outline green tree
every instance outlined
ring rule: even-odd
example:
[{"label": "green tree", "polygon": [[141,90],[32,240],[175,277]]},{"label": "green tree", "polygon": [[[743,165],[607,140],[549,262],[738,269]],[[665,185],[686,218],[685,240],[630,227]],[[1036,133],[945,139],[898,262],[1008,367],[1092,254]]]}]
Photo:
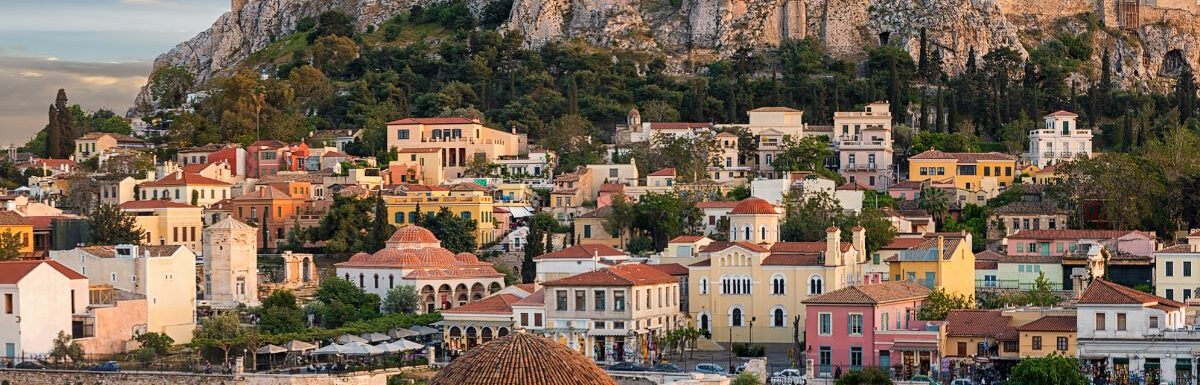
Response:
[{"label": "green tree", "polygon": [[373,229],[372,217],[362,213],[373,212],[376,196],[362,199],[350,197],[335,195],[332,206],[328,209],[317,226],[308,229],[309,234],[307,238],[313,241],[325,241],[325,251],[332,253],[340,253],[369,250],[373,251],[379,249],[373,247],[372,240],[367,229]]},{"label": "green tree", "polygon": [[1018,385],[1084,385],[1088,383],[1087,378],[1081,373],[1078,359],[1053,353],[1049,356],[1037,358],[1026,358],[1021,360],[1014,366],[1006,384]]},{"label": "green tree", "polygon": [[776,156],[770,165],[777,171],[783,172],[792,171],[811,171],[828,178],[837,181],[841,180],[840,176],[825,167],[825,160],[833,156],[833,152],[829,145],[828,140],[822,137],[807,137],[797,140],[786,136],[783,142],[783,151]]},{"label": "green tree", "polygon": [[951,310],[972,308],[974,304],[974,299],[969,296],[962,294],[950,293],[939,287],[935,289],[929,294],[923,307],[918,310],[917,317],[920,320],[944,320]]},{"label": "green tree", "polygon": [[416,312],[419,300],[418,294],[413,286],[407,285],[399,285],[388,290],[387,294],[383,302],[384,311],[390,313],[411,313]]},{"label": "green tree", "polygon": [[271,334],[293,333],[301,331],[305,328],[304,314],[300,308],[294,295],[290,290],[278,290],[273,292],[263,300],[259,312],[259,329],[266,333]]},{"label": "green tree", "polygon": [[852,236],[852,232],[847,230],[855,226],[862,226],[864,229],[866,250],[861,251],[868,255],[891,243],[896,234],[896,232],[886,214],[882,210],[871,207],[865,207],[860,212],[849,216],[845,222],[841,225],[843,236]]},{"label": "green tree", "polygon": [[52,342],[52,349],[49,354],[53,362],[57,364],[68,360],[73,363],[79,363],[82,361],[84,354],[82,347],[79,343],[73,340],[70,334],[60,330],[55,338]]},{"label": "green tree", "polygon": [[946,217],[949,211],[951,200],[947,195],[945,191],[939,188],[935,188],[928,184],[922,186],[918,200],[918,206],[930,213],[938,224],[943,224]]},{"label": "green tree", "polygon": [[161,359],[169,353],[171,347],[174,343],[174,339],[164,333],[152,332],[146,332],[135,337],[135,340],[141,344],[141,349],[149,353],[150,357]]},{"label": "green tree", "polygon": [[43,130],[47,132],[46,145],[46,153],[42,154],[48,158],[65,159],[71,156],[74,150],[74,142],[77,137],[71,121],[71,116],[67,106],[68,99],[64,89],[59,89],[57,93],[55,102],[50,106],[49,111],[48,125]]},{"label": "green tree", "polygon": [[350,16],[343,12],[338,10],[330,10],[320,14],[317,18],[315,27],[311,30],[307,36],[308,43],[313,43],[322,37],[329,36],[353,37],[355,32],[354,21]]},{"label": "green tree", "polygon": [[21,254],[21,250],[25,245],[25,241],[22,236],[9,230],[4,230],[0,235],[0,261],[10,261],[17,260]]},{"label": "green tree", "polygon": [[346,37],[340,36],[325,36],[316,40],[315,44],[311,47],[311,59],[313,66],[322,70],[327,74],[340,74],[345,71],[348,64],[358,57],[358,46],[354,41]]},{"label": "green tree", "polygon": [[791,192],[784,198],[784,216],[780,227],[780,241],[823,241],[826,236],[826,229],[843,221],[843,210],[834,198],[828,192],[822,192],[804,197],[797,192]]},{"label": "green tree", "polygon": [[193,332],[194,339],[193,343],[200,342],[195,340],[211,341],[211,345],[223,351],[224,361],[228,361],[230,349],[237,343],[237,339],[243,336],[245,330],[242,326],[236,312],[232,311],[220,311],[207,318],[202,319],[197,327]]},{"label": "green tree", "polygon": [[139,244],[143,241],[144,231],[136,223],[133,215],[124,212],[115,206],[109,205],[101,205],[89,214],[87,221],[90,231],[90,242],[94,245]]},{"label": "green tree", "polygon": [[505,264],[501,263],[494,263],[493,268],[504,275],[505,286],[509,286],[522,283],[521,280],[521,276],[516,273],[513,268]]},{"label": "green tree", "polygon": [[469,212],[459,215],[454,214],[446,207],[442,207],[436,215],[424,215],[420,222],[420,226],[424,227],[433,233],[441,242],[442,247],[456,253],[468,252],[472,253],[477,250],[476,235],[478,227],[477,222],[469,217]]},{"label": "green tree", "polygon": [[731,385],[757,385],[761,383],[758,375],[750,372],[742,372],[735,377],[731,383]]},{"label": "green tree", "polygon": [[893,383],[886,369],[877,367],[867,367],[860,370],[851,370],[840,378],[835,381],[835,385],[892,385]]},{"label": "green tree", "polygon": [[[386,205],[380,192],[373,198],[373,214],[371,217],[371,229],[368,237],[367,250],[377,251],[385,247],[387,241],[396,230],[396,226],[389,224]],[[435,231],[434,235],[439,235]],[[444,241],[445,243],[445,239],[438,237]]]},{"label": "green tree", "polygon": [[1029,290],[1023,293],[1023,300],[1027,305],[1043,307],[1053,306],[1062,302],[1062,299],[1055,295],[1048,279],[1046,278],[1044,273],[1039,273],[1039,275],[1035,280],[1033,287]]},{"label": "green tree", "polygon": [[190,72],[185,68],[181,66],[169,66],[155,69],[150,78],[148,86],[151,97],[157,103],[158,107],[166,109],[180,107],[185,101],[187,95],[194,83],[194,78]]},{"label": "green tree", "polygon": [[[368,293],[346,279],[329,279],[322,281],[316,295],[317,300],[325,304],[324,312],[318,315],[323,325],[328,328],[334,328],[339,327],[349,322],[374,318],[379,315],[380,299],[377,295]],[[365,281],[366,277],[350,277],[354,279],[361,279]]]},{"label": "green tree", "polygon": [[1196,113],[1197,107],[1197,87],[1195,78],[1190,65],[1184,64],[1180,72],[1175,89],[1175,96],[1179,111],[1179,123],[1187,123]]},{"label": "green tree", "polygon": [[526,283],[531,283],[536,281],[536,266],[534,258],[550,251],[551,247],[548,241],[553,234],[553,231],[558,225],[557,221],[549,213],[543,212],[539,212],[531,217],[528,223],[528,233],[524,250],[524,256],[521,267],[521,273],[522,281]]}]

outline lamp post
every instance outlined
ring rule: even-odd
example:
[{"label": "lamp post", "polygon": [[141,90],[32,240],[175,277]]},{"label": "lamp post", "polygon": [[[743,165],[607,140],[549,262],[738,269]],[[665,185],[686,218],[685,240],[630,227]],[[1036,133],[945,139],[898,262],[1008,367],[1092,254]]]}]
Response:
[{"label": "lamp post", "polygon": [[752,346],[753,344],[753,329],[754,323],[756,320],[756,316],[752,316],[750,321],[749,322],[749,341],[748,345]]}]

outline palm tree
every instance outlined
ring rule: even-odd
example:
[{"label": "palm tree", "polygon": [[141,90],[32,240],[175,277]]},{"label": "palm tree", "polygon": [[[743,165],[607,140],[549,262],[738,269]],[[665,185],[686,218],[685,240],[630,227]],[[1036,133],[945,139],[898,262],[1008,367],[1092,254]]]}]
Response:
[{"label": "palm tree", "polygon": [[938,224],[942,224],[945,217],[949,209],[950,201],[944,190],[937,188],[933,188],[930,184],[923,185],[918,203],[919,207],[927,211],[931,214]]}]

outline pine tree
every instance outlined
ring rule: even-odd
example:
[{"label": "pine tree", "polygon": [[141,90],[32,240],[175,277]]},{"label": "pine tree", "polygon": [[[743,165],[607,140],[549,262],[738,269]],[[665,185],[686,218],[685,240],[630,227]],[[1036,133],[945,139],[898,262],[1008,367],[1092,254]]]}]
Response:
[{"label": "pine tree", "polygon": [[375,196],[375,201],[372,226],[369,236],[369,246],[372,251],[376,251],[385,247],[387,241],[394,231],[394,226],[388,223],[386,206],[380,193]]}]

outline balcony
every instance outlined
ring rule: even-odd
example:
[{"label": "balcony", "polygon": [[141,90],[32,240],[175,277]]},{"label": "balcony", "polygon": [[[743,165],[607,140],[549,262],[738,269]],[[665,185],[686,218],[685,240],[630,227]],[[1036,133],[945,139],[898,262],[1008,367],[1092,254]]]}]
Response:
[{"label": "balcony", "polygon": [[891,148],[882,140],[842,140],[838,146],[841,149],[871,148],[881,148],[879,149]]},{"label": "balcony", "polygon": [[1054,158],[1056,153],[1053,151],[1044,151],[1042,155],[1047,158]]},{"label": "balcony", "polygon": [[861,164],[850,163],[842,166],[842,170],[847,171],[869,171],[880,170],[879,165],[875,163],[871,163]]},{"label": "balcony", "polygon": [[1060,157],[1065,158],[1069,158],[1073,156],[1073,153],[1069,151],[1064,151],[1060,153]]}]

